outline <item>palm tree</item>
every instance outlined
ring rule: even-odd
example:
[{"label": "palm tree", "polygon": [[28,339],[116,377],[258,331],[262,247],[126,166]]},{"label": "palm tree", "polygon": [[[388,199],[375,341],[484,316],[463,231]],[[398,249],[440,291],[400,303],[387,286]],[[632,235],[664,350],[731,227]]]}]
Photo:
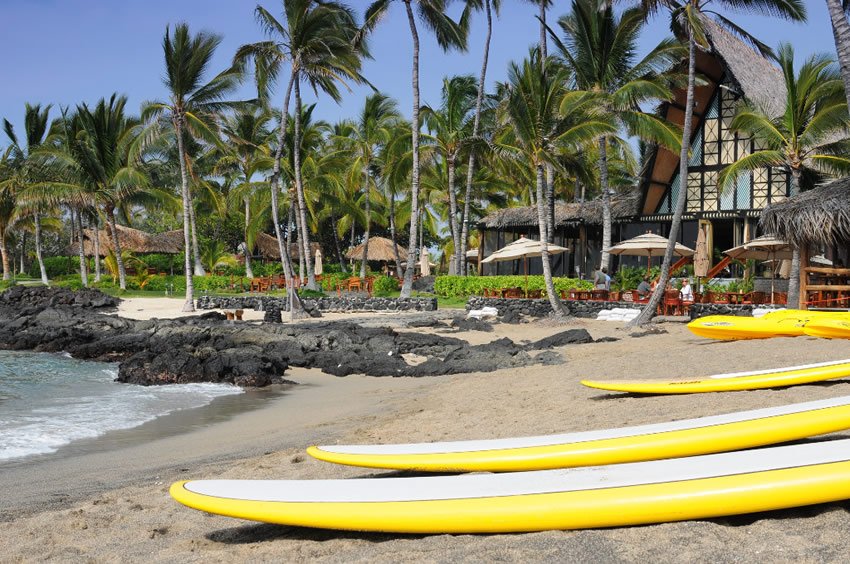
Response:
[{"label": "palm tree", "polygon": [[354,183],[359,177],[362,187],[365,217],[363,251],[360,272],[361,278],[366,276],[369,238],[370,237],[372,192],[377,189],[376,177],[379,153],[390,141],[394,126],[400,118],[395,101],[379,92],[368,97],[356,121],[349,130],[348,141],[351,161],[350,162],[349,173]]},{"label": "palm tree", "polygon": [[[734,185],[739,176],[763,167],[780,167],[790,172],[792,197],[801,190],[804,175],[808,172],[847,175],[850,171],[849,144],[846,131],[848,112],[841,76],[832,59],[824,55],[814,55],[808,58],[797,73],[794,66],[794,52],[791,44],[781,44],[778,51],[778,59],[785,82],[785,112],[779,115],[772,115],[764,109],[752,104],[742,105],[731,124],[731,128],[742,132],[753,139],[757,149],[723,170],[718,181],[720,189]],[[788,304],[796,304],[799,300],[800,254],[797,248],[793,253],[788,293]]]},{"label": "palm tree", "polygon": [[[715,8],[738,10],[745,8],[754,13],[781,17],[793,21],[805,21],[806,13],[802,0],[765,0],[743,2],[739,0],[641,0],[641,4],[648,15],[663,9],[670,14],[671,28],[677,36],[684,41],[688,49],[688,75],[679,165],[679,178],[687,178],[690,141],[692,135],[694,94],[696,82],[696,49],[710,49],[705,23],[710,19],[751,43],[765,55],[770,55],[772,50],[719,12]],[[669,280],[674,249],[679,236],[688,190],[679,190],[658,284],[649,301],[640,314],[629,323],[630,327],[648,323],[654,315]]]},{"label": "palm tree", "polygon": [[221,41],[221,37],[204,32],[191,36],[187,23],[175,26],[173,33],[167,27],[163,42],[166,73],[164,82],[169,92],[169,100],[147,103],[142,114],[149,118],[160,117],[169,120],[176,137],[181,175],[181,194],[183,202],[184,260],[186,283],[186,301],[182,311],[195,311],[194,300],[193,270],[190,256],[191,252],[190,229],[192,203],[190,197],[189,176],[187,168],[186,137],[190,135],[218,145],[219,140],[215,132],[215,114],[229,105],[224,100],[242,81],[241,69],[232,67],[220,73],[207,83],[203,82],[215,51]]},{"label": "palm tree", "polygon": [[[4,119],[3,128],[11,143],[9,150],[9,170],[16,172],[3,182],[15,183],[16,187],[8,186],[8,190],[17,191],[24,190],[29,186],[41,180],[44,174],[42,163],[38,162],[34,154],[45,141],[48,131],[48,116],[51,106],[47,106],[42,110],[41,106],[26,104],[24,121],[25,129],[25,137],[20,141],[11,123]],[[44,212],[44,206],[35,204],[29,211],[33,222],[35,241],[35,251],[42,281],[45,285],[49,284],[42,254],[42,228],[41,217]]]},{"label": "palm tree", "polygon": [[12,276],[12,268],[9,258],[7,242],[12,230],[19,218],[19,209],[15,196],[15,184],[9,181],[14,177],[14,166],[10,154],[10,150],[6,149],[0,158],[0,260],[2,264],[3,280],[10,280]]},{"label": "palm tree", "polygon": [[443,79],[441,106],[436,110],[428,106],[422,108],[425,125],[432,134],[436,150],[446,166],[446,191],[449,206],[448,215],[448,224],[455,251],[455,272],[460,273],[462,258],[458,253],[461,247],[461,231],[459,225],[456,182],[457,162],[463,149],[467,149],[471,143],[472,113],[474,109],[476,92],[475,79],[470,75]]},{"label": "palm tree", "polygon": [[[485,91],[485,85],[492,31],[492,16],[494,11],[498,17],[501,4],[501,0],[466,0],[466,10],[464,16],[471,10],[483,9],[486,18],[487,28],[482,59],[482,66],[478,82],[474,121],[471,136],[476,139],[479,134],[480,123]],[[468,245],[470,213],[470,201],[472,194],[476,160],[476,154],[474,150],[469,153],[463,211],[461,221],[460,248],[454,249],[460,263],[459,275],[467,275],[467,263],[465,259]],[[467,20],[462,17],[462,22]]]},{"label": "palm tree", "polygon": [[[618,19],[611,6],[600,9],[598,0],[573,0],[571,13],[560,18],[558,22],[564,34],[563,42],[554,37],[561,55],[573,73],[573,79],[577,88],[598,93],[604,110],[619,121],[620,128],[630,135],[659,144],[674,151],[679,149],[681,134],[676,127],[656,115],[644,112],[640,109],[654,102],[672,99],[672,93],[666,84],[667,79],[661,74],[684,56],[682,46],[672,39],[665,39],[641,60],[636,61],[637,41],[646,22],[645,13],[641,8],[626,9]],[[601,267],[609,267],[612,232],[612,222],[608,167],[608,144],[617,139],[601,136],[598,141],[599,149],[599,176],[603,207],[603,243]]]},{"label": "palm tree", "polygon": [[[404,3],[413,45],[412,79],[413,107],[411,127],[412,157],[411,194],[412,210],[409,233],[408,259],[401,291],[401,297],[410,297],[418,248],[417,237],[419,215],[420,183],[420,144],[419,140],[420,118],[419,67],[419,36],[413,7],[415,3],[420,20],[433,31],[440,47],[444,50],[455,48],[466,50],[466,35],[461,27],[447,16],[445,12],[446,0],[395,0]],[[365,15],[364,32],[371,32],[386,14],[394,0],[376,0],[368,8]]]},{"label": "palm tree", "polygon": [[849,106],[850,104],[850,22],[848,22],[847,11],[850,6],[850,1],[846,0],[826,0],[826,2],[830,17],[838,59],[845,90],[845,95]]},{"label": "palm tree", "polygon": [[[353,14],[345,4],[313,0],[282,0],[283,24],[262,6],[256,6],[255,17],[266,34],[273,39],[240,47],[234,60],[241,64],[253,59],[258,89],[261,97],[267,96],[270,85],[275,81],[285,63],[290,64],[290,74],[284,97],[281,121],[271,180],[273,195],[273,210],[276,215],[277,192],[280,188],[280,164],[291,95],[295,97],[295,110],[294,177],[298,207],[299,237],[302,256],[309,255],[309,237],[306,202],[301,171],[300,137],[301,133],[301,82],[305,81],[315,91],[322,90],[338,103],[341,98],[337,82],[360,81],[360,54],[354,41],[357,28]],[[308,288],[316,289],[312,263],[307,260]],[[285,250],[276,218],[276,232],[280,243],[283,263]]]},{"label": "palm tree", "polygon": [[256,174],[270,170],[273,165],[271,157],[271,150],[268,144],[271,134],[267,126],[271,120],[271,113],[262,108],[244,108],[224,120],[222,133],[228,142],[229,152],[221,157],[216,164],[217,171],[229,166],[234,168],[238,177],[229,195],[233,200],[240,200],[244,211],[244,251],[246,277],[254,278],[251,262],[251,258],[257,233],[256,222],[252,222],[252,204],[256,199],[257,192],[267,188],[266,182],[255,182],[253,179]]},{"label": "palm tree", "polygon": [[547,294],[556,317],[564,317],[567,313],[555,292],[548,249],[544,169],[547,164],[563,169],[566,162],[581,160],[577,157],[588,143],[602,135],[614,133],[616,129],[614,124],[599,112],[597,97],[589,92],[564,90],[569,74],[566,68],[549,57],[542,66],[538,59],[540,50],[536,50],[520,65],[513,63],[509,66],[503,106],[509,134],[495,142],[496,149],[506,156],[521,160],[529,164],[535,180],[542,265]]}]

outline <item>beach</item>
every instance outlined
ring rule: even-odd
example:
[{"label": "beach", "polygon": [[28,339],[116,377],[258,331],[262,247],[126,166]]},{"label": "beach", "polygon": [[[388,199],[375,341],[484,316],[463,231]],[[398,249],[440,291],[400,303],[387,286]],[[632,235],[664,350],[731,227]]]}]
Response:
[{"label": "beach", "polygon": [[[168,487],[176,480],[208,478],[307,479],[396,475],[388,472],[334,466],[307,458],[303,449],[312,444],[410,442],[512,437],[609,428],[690,418],[826,398],[850,394],[850,382],[844,380],[779,389],[743,392],[641,397],[608,393],[583,387],[577,382],[588,377],[612,379],[686,377],[834,360],[848,357],[846,342],[801,337],[739,342],[712,342],[690,335],[683,323],[661,323],[664,333],[631,337],[613,322],[573,320],[568,328],[586,328],[594,338],[611,337],[618,340],[556,347],[565,364],[426,378],[333,377],[314,370],[290,369],[285,378],[297,383],[243,394],[251,405],[217,418],[178,414],[142,427],[105,447],[73,448],[38,460],[0,467],[0,553],[3,561],[296,561],[415,561],[438,562],[463,560],[728,561],[818,562],[844,559],[850,523],[847,502],[745,516],[605,530],[561,531],[505,535],[440,535],[414,536],[313,530],[261,524],[208,515],[179,505],[168,496]],[[451,334],[477,344],[502,337],[532,341],[564,330],[564,326],[540,321],[521,325],[495,324],[493,333],[463,332]],[[123,303],[119,314],[157,317],[181,306],[180,300],[130,300]],[[371,323],[399,323],[390,316],[368,316]],[[218,401],[200,410],[215,410]]]}]

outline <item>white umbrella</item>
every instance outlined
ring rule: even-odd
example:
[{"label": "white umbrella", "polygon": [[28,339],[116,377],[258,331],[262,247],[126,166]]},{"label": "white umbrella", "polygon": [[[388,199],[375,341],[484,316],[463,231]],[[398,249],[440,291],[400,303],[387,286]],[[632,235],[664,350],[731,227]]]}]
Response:
[{"label": "white umbrella", "polygon": [[706,277],[710,267],[710,255],[707,240],[707,233],[708,225],[702,223],[699,228],[694,261],[694,275],[699,278],[699,277]]},{"label": "white umbrella", "polygon": [[833,266],[833,261],[832,261],[821,254],[822,255],[818,255],[812,256],[808,261],[813,264],[818,264],[826,266]]},{"label": "white umbrella", "polygon": [[423,246],[420,256],[420,273],[422,277],[430,276],[431,272],[430,268],[429,255],[426,248]]},{"label": "white umbrella", "polygon": [[[772,235],[763,235],[744,244],[723,252],[734,259],[743,259],[768,260],[772,261],[792,259],[793,248],[790,244]],[[775,275],[771,277],[771,303],[773,303],[774,285]]]},{"label": "white umbrella", "polygon": [[317,276],[323,274],[323,267],[322,254],[320,249],[317,249],[315,253],[315,261],[314,272]]},{"label": "white umbrella", "polygon": [[[538,257],[542,255],[542,247],[539,241],[528,239],[522,236],[521,238],[496,251],[481,261],[483,263],[500,262],[517,260],[522,258],[524,263],[524,272],[526,279],[526,290],[527,288],[528,266],[528,257]],[[548,244],[548,254],[557,254],[568,252],[568,248],[552,244]]]},{"label": "white umbrella", "polygon": [[[646,233],[619,243],[613,246],[609,249],[609,253],[613,255],[644,256],[648,257],[648,272],[650,269],[652,256],[662,256],[666,250],[668,243],[668,239],[652,233]],[[674,255],[679,256],[693,256],[695,251],[683,245],[676,243],[674,249]]]}]

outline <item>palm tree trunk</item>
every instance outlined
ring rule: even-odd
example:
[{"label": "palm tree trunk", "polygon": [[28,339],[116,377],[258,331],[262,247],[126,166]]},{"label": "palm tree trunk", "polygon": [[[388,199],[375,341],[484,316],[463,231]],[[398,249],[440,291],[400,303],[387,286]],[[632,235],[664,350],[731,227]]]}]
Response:
[{"label": "palm tree trunk", "polygon": [[251,218],[250,211],[250,202],[248,197],[243,198],[245,214],[245,224],[244,241],[245,245],[244,249],[245,257],[245,269],[246,277],[253,278],[254,276],[251,264],[251,251],[248,247],[249,231],[250,227],[249,227]]},{"label": "palm tree trunk", "polygon": [[8,255],[8,251],[6,239],[5,234],[5,230],[0,230],[0,257],[2,260],[3,276],[3,280],[11,280],[11,270],[10,261]]},{"label": "palm tree trunk", "polygon": [[[793,308],[799,308],[800,296],[801,258],[800,248],[795,245],[793,248],[789,278],[787,298],[788,307]],[[791,196],[799,195],[800,187],[800,179],[802,172],[799,168],[791,168]]]},{"label": "palm tree trunk", "polygon": [[539,162],[536,166],[536,177],[537,205],[542,263],[544,280],[548,298],[552,307],[554,316],[558,318],[564,317],[568,315],[555,291],[551,268],[550,256],[548,250],[546,219],[546,210],[544,194],[544,165]]},{"label": "palm tree trunk", "polygon": [[412,78],[413,103],[412,124],[412,170],[411,193],[411,215],[409,235],[408,256],[400,297],[409,298],[411,294],[415,264],[419,211],[420,167],[419,144],[419,116],[420,110],[419,75],[419,38],[412,8],[409,0],[405,0],[405,4],[413,45]]},{"label": "palm tree trunk", "polygon": [[95,217],[95,225],[93,231],[94,258],[95,276],[94,283],[100,283],[102,275],[101,271],[100,248],[99,225],[99,219],[96,212]]},{"label": "palm tree trunk", "polygon": [[[82,286],[85,288],[89,288],[87,263],[85,255],[84,240],[84,234],[82,220],[82,210],[77,210],[76,216],[77,228],[79,235],[79,247],[80,273]],[[4,273],[8,272],[7,263],[4,261]]]},{"label": "palm tree trunk", "polygon": [[845,87],[845,95],[848,102],[848,106],[850,106],[850,24],[844,11],[841,0],[826,0],[831,21],[835,44],[842,77]]},{"label": "palm tree trunk", "polygon": [[546,165],[546,192],[547,214],[547,241],[550,243],[554,243],[555,218],[555,192],[554,188],[555,174],[554,167],[548,163]]},{"label": "palm tree trunk", "polygon": [[295,107],[293,149],[294,171],[298,206],[298,212],[300,220],[300,235],[302,254],[306,263],[307,281],[307,288],[311,290],[317,290],[311,255],[309,233],[307,220],[306,201],[301,171],[301,120],[302,102],[300,94],[300,77],[296,76],[294,87],[296,108]]},{"label": "palm tree trunk", "polygon": [[[468,248],[468,235],[470,216],[470,203],[473,182],[475,162],[475,151],[471,150],[469,158],[461,230],[461,247],[460,251],[461,269],[457,274],[466,275],[467,271],[466,253]],[[482,66],[479,80],[472,136],[477,137],[479,129],[481,112],[482,107],[492,31],[492,17],[490,0],[485,0],[485,11],[487,23],[487,28]]]},{"label": "palm tree trunk", "polygon": [[198,242],[193,195],[192,196],[191,186],[187,186],[190,204],[189,211],[190,222],[191,240],[194,269],[194,276],[205,276],[206,272],[200,258],[199,246]]},{"label": "palm tree trunk", "polygon": [[652,319],[663,296],[670,277],[670,268],[675,247],[679,234],[687,197],[688,162],[692,129],[693,107],[693,101],[695,88],[696,62],[696,45],[692,31],[688,28],[688,45],[689,49],[688,80],[679,167],[679,175],[680,187],[663,262],[659,282],[648,303],[637,317],[627,325],[631,327],[644,325]]},{"label": "palm tree trunk", "polygon": [[600,155],[599,159],[600,177],[600,183],[602,191],[603,231],[603,236],[601,262],[601,268],[610,269],[610,255],[609,250],[612,243],[612,227],[611,202],[609,188],[609,181],[607,151],[607,138],[603,136],[599,138],[599,145]]},{"label": "palm tree trunk", "polygon": [[110,228],[119,276],[119,286],[121,290],[126,290],[126,272],[123,260],[121,247],[115,220],[114,210],[112,207],[105,210],[107,214],[107,220]]},{"label": "palm tree trunk", "polygon": [[394,256],[397,277],[401,279],[403,275],[400,262],[400,257],[398,249],[397,236],[395,220],[395,195],[393,191],[390,191],[390,209],[389,211],[390,215],[389,219],[390,227],[390,232]]},{"label": "palm tree trunk", "polygon": [[25,258],[26,250],[25,251],[26,244],[26,232],[24,231],[21,237],[20,250],[19,275],[25,275]]},{"label": "palm tree trunk", "polygon": [[281,262],[290,298],[290,316],[295,317],[304,313],[303,307],[295,291],[291,288],[292,272],[288,251],[285,245],[280,225],[278,209],[278,196],[280,187],[281,161],[288,117],[288,108],[295,78],[293,74],[290,78],[286,91],[281,116],[281,122],[277,138],[277,145],[274,157],[273,171],[270,184],[271,188],[272,215],[276,237],[278,241]]},{"label": "palm tree trunk", "polygon": [[364,174],[365,188],[364,186],[365,206],[365,215],[366,223],[365,227],[363,248],[360,272],[360,278],[365,278],[368,258],[368,249],[370,233],[371,215],[370,181],[368,170]]},{"label": "palm tree trunk", "polygon": [[187,312],[195,312],[193,274],[191,256],[192,249],[191,242],[191,220],[190,211],[191,207],[188,176],[185,161],[185,151],[183,137],[183,116],[179,115],[174,119],[178,145],[178,157],[180,165],[181,179],[181,187],[184,241],[184,269],[186,285],[185,301],[182,311]]},{"label": "palm tree trunk", "polygon": [[[288,209],[288,225],[294,225],[294,239],[298,253],[298,270],[297,275],[303,280],[305,271],[304,252],[302,245],[302,241],[300,233],[300,216],[295,211],[295,207],[290,196],[290,199]],[[287,243],[290,249],[292,248],[293,235],[292,231],[290,231]]]},{"label": "palm tree trunk", "polygon": [[454,247],[455,272],[460,273],[462,262],[462,258],[460,254],[460,228],[458,224],[458,213],[457,196],[455,183],[456,169],[456,158],[452,154],[447,160],[448,188],[449,196],[450,218],[449,225]]},{"label": "palm tree trunk", "polygon": [[49,279],[48,279],[42,253],[41,242],[41,225],[40,214],[36,213],[34,217],[35,245],[35,252],[39,267],[42,283],[49,286]]},{"label": "palm tree trunk", "polygon": [[344,260],[341,250],[340,242],[336,227],[337,223],[337,219],[336,215],[332,211],[331,215],[332,225],[332,230],[335,247],[335,249],[342,273],[347,273],[347,269]]}]

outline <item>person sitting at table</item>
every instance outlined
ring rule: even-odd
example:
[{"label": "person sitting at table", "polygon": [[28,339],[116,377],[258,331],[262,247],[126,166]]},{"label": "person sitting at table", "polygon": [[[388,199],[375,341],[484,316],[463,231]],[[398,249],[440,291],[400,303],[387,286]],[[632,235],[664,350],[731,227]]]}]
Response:
[{"label": "person sitting at table", "polygon": [[682,278],[682,286],[680,290],[680,297],[683,302],[694,302],[694,294],[689,282],[689,278]]},{"label": "person sitting at table", "polygon": [[611,278],[608,274],[608,271],[606,267],[600,269],[602,270],[597,271],[594,282],[595,289],[602,290],[610,290],[610,282]]},{"label": "person sitting at table", "polygon": [[650,276],[646,275],[639,284],[637,288],[637,293],[641,299],[646,297],[652,290],[650,283]]}]

